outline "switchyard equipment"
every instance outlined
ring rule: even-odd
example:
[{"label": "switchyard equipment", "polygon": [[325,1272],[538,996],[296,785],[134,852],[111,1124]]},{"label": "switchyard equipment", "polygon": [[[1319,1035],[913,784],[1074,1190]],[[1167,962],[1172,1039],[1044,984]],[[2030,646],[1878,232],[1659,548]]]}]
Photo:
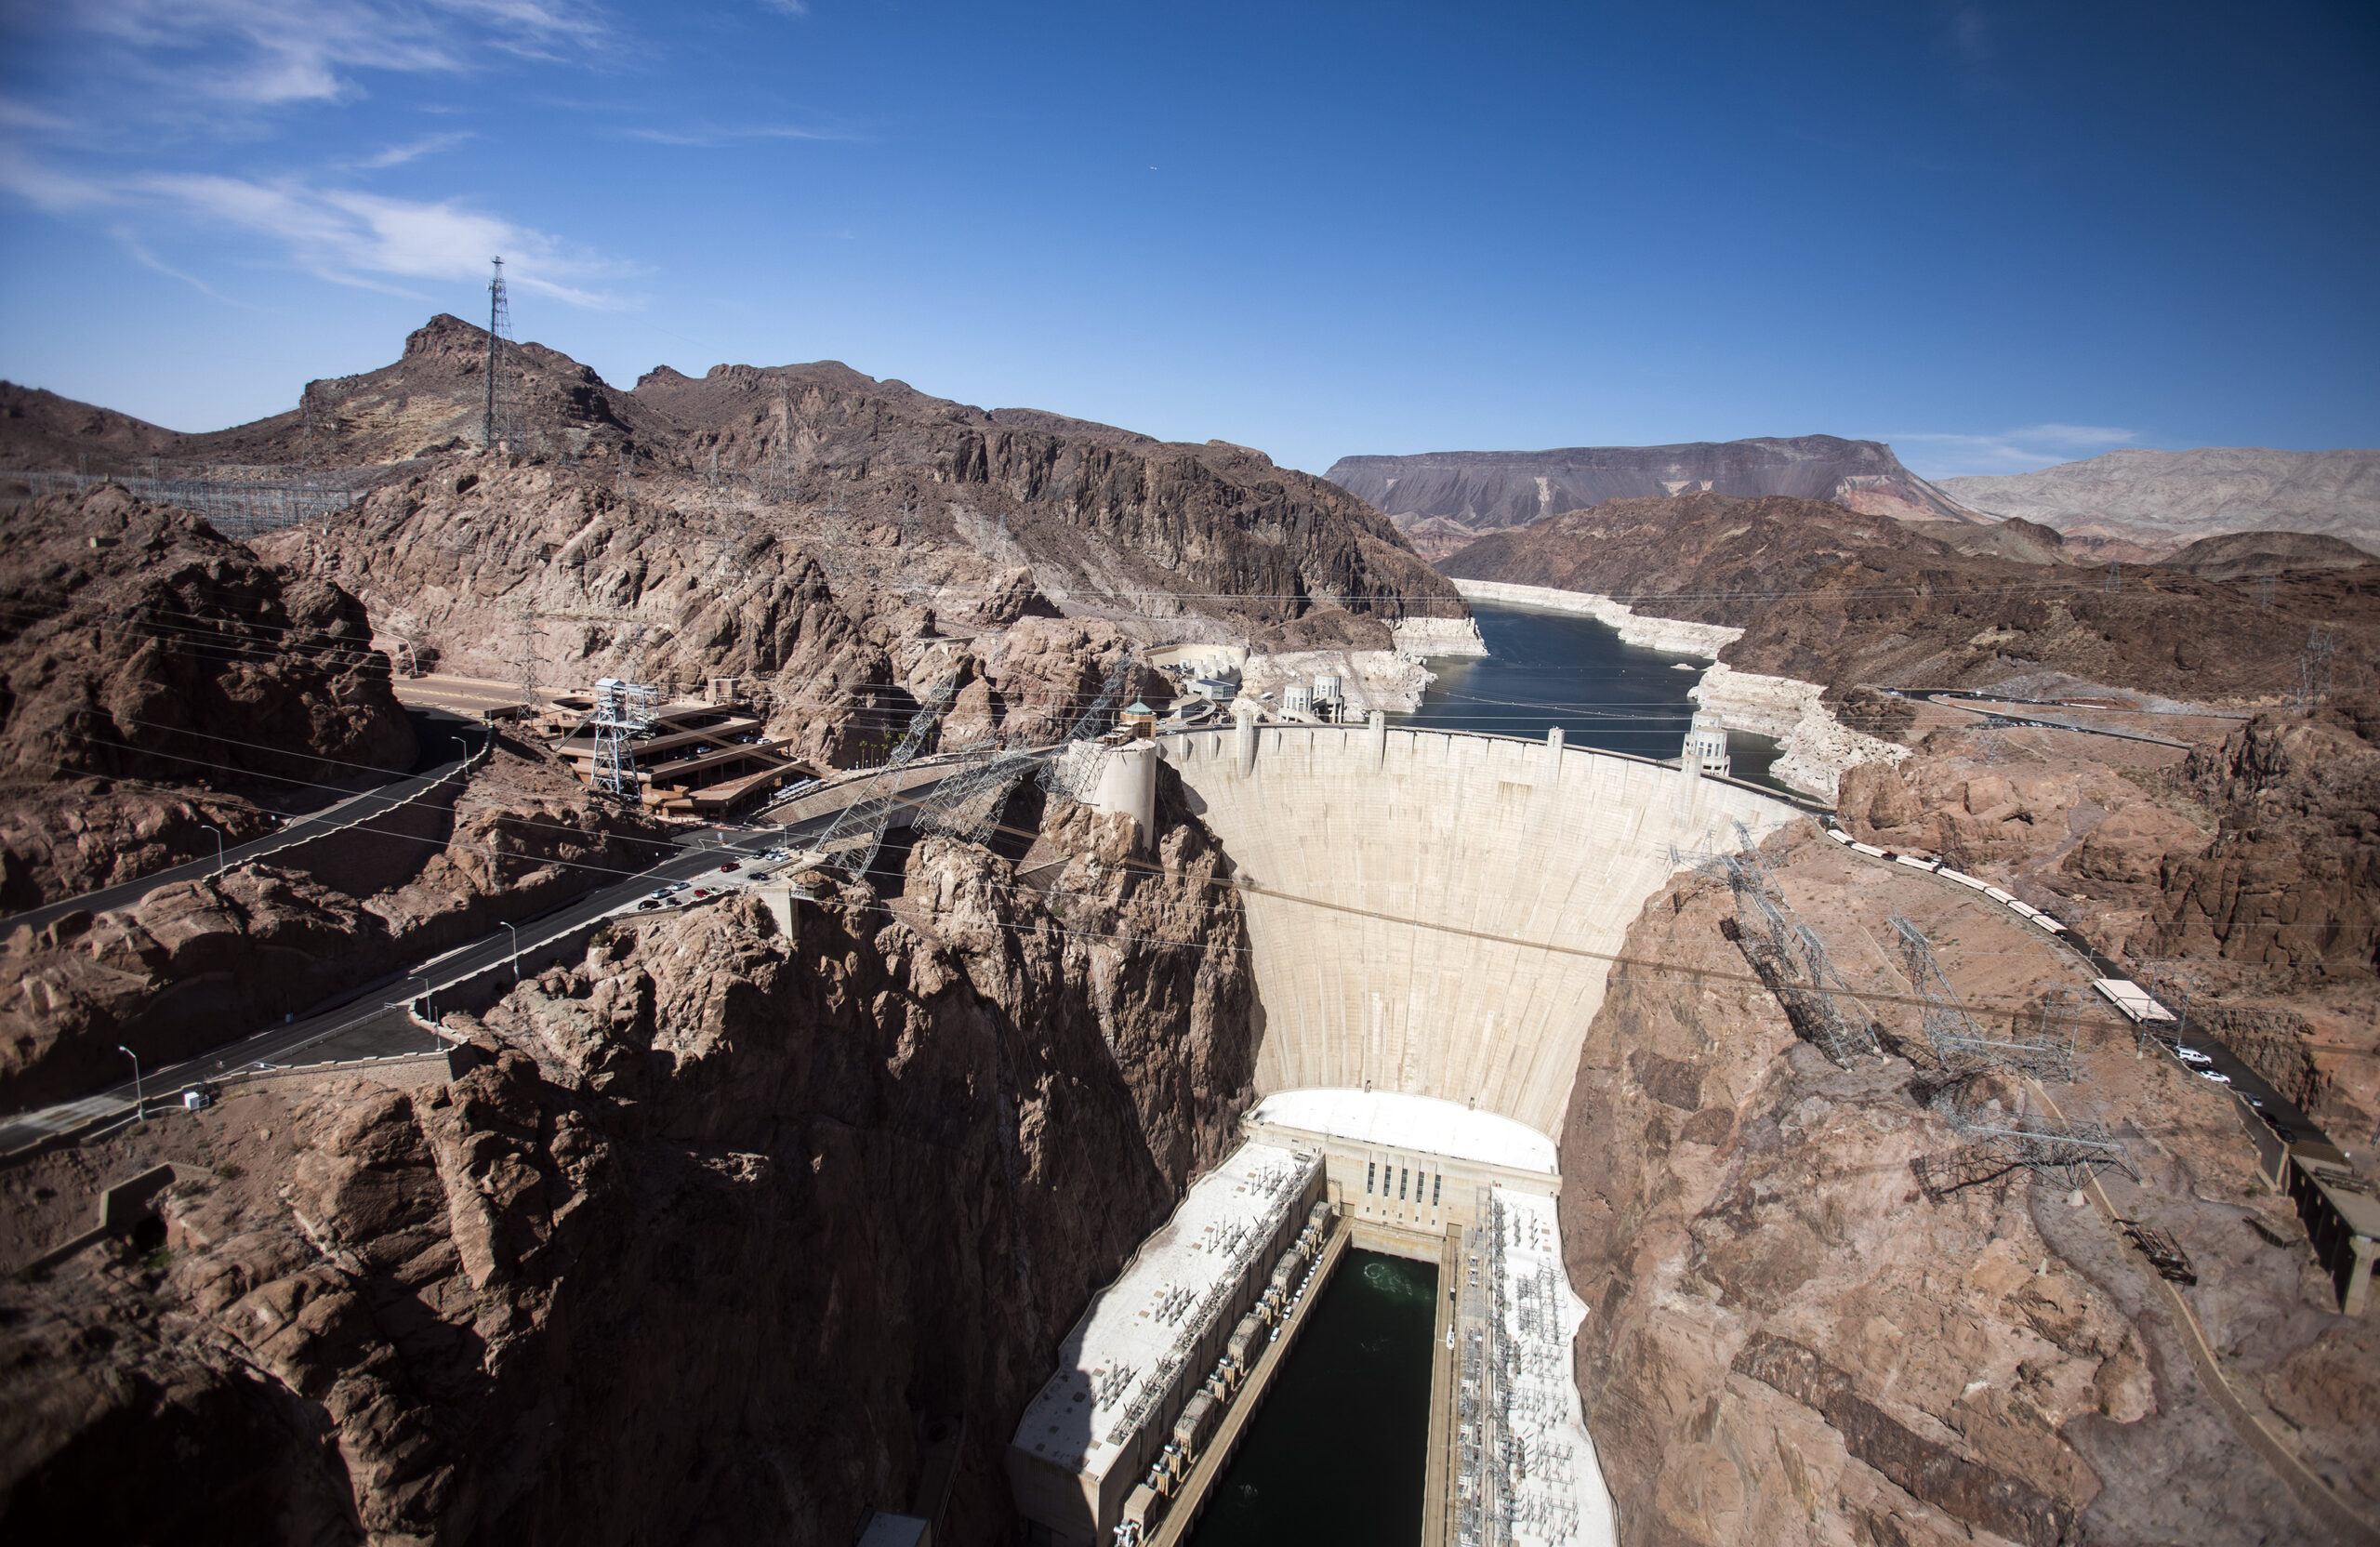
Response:
[{"label": "switchyard equipment", "polygon": [[1478,1210],[1486,1228],[1466,1234],[1457,1294],[1454,1442],[1449,1509],[1452,1547],[1531,1547],[1616,1540],[1612,1510],[1570,1368],[1570,1342],[1586,1313],[1563,1276],[1554,1198],[1483,1186]]},{"label": "switchyard equipment", "polygon": [[2162,1276],[2169,1281],[2188,1286],[2195,1286],[2199,1279],[2188,1253],[2169,1233],[2147,1226],[2135,1220],[2120,1219],[2115,1222]]},{"label": "switchyard equipment", "polygon": [[1932,952],[1930,941],[1920,928],[1904,917],[1895,914],[1890,920],[1899,938],[1905,972],[1923,1001],[1921,1024],[1924,1041],[1943,1075],[1957,1082],[1999,1070],[2016,1070],[2045,1080],[2069,1081],[2072,1078],[2074,1022],[2080,1012],[2053,1024],[2046,1020],[2035,1037],[1988,1038],[1968,1014]]},{"label": "switchyard equipment", "polygon": [[1862,1054],[1882,1052],[1864,1015],[1856,1021],[1845,1011],[1858,1001],[1815,932],[1801,922],[1760,857],[1748,831],[1737,825],[1748,857],[1732,854],[1718,856],[1737,903],[1737,942],[1758,974],[1778,1000],[1797,1032],[1839,1065],[1848,1066]]},{"label": "switchyard equipment", "polygon": [[1015,787],[1039,768],[1043,787],[1088,801],[1098,792],[1098,755],[1091,746],[1112,726],[1137,658],[1128,646],[1104,678],[1100,694],[1079,715],[1057,747],[1060,760],[1078,747],[1090,754],[1091,762],[1087,780],[1078,768],[1061,769],[1050,747],[1003,748],[991,737],[971,746],[959,766],[946,774],[917,813],[914,825],[919,833],[938,833],[970,844],[984,844],[998,825]]}]

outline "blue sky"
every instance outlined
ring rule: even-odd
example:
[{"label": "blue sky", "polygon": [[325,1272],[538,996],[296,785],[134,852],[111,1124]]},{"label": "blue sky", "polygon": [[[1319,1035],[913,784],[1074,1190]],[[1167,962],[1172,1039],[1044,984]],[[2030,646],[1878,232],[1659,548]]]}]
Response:
[{"label": "blue sky", "polygon": [[1723,6],[950,4],[735,0],[648,7],[560,0],[0,0],[0,375],[193,430],[288,408],[305,379],[379,366],[432,311],[483,312],[486,258],[507,257],[517,329],[629,386],[645,368],[832,359],[971,403],[1045,407],[1179,439],[1236,440],[1317,472],[1342,454],[1681,441],[1814,432],[1883,438],[1929,475],[2016,470],[2127,445],[2373,446],[2380,432],[2380,20],[2369,5]]}]

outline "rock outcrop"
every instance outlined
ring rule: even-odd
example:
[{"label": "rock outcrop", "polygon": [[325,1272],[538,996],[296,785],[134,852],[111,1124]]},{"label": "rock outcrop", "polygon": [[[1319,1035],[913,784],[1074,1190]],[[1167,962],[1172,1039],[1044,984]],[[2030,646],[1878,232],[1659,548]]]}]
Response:
[{"label": "rock outcrop", "polygon": [[[111,484],[78,495],[54,495],[17,508],[6,518],[9,540],[0,565],[0,787],[9,811],[5,905],[24,906],[90,881],[124,879],[212,847],[188,788],[270,791],[410,769],[416,736],[390,692],[389,662],[370,648],[371,629],[357,598],[327,579],[276,569],[186,511],[149,505]],[[226,829],[236,836],[266,828],[253,812]],[[231,815],[229,805],[197,797],[210,817]]]},{"label": "rock outcrop", "polygon": [[2225,816],[2214,844],[2163,865],[2166,898],[2158,914],[2162,947],[2284,968],[2310,976],[2380,974],[2380,694],[2367,693],[2342,699],[2312,714],[2265,713],[2234,734],[2218,751],[2194,754],[2184,774]]},{"label": "rock outcrop", "polygon": [[1527,524],[1559,512],[1611,501],[1710,492],[1739,497],[1772,496],[1831,501],[1863,512],[1924,520],[1966,522],[1973,514],[1903,467],[1887,445],[1820,435],[1640,447],[1579,447],[1540,452],[1467,452],[1343,457],[1328,471],[1327,477],[1383,510],[1426,557],[1441,559],[1487,533]]},{"label": "rock outcrop", "polygon": [[[872,1507],[941,1513],[936,1540],[998,1541],[1015,1528],[1000,1458],[1011,1424],[1076,1312],[1228,1141],[1252,1076],[1243,925],[1202,883],[1221,858],[1172,805],[1156,873],[1125,870],[1122,820],[1062,810],[1050,826],[1064,868],[1037,899],[1002,860],[935,839],[915,851],[892,907],[858,886],[802,906],[789,935],[754,901],[619,930],[576,972],[552,971],[467,1025],[480,1068],[409,1093],[349,1082],[299,1097],[239,1096],[195,1123],[214,1181],[175,1188],[159,1255],[86,1253],[47,1280],[0,1285],[0,1501],[10,1536],[350,1542],[853,1540]],[[924,1493],[927,1453],[958,1444],[947,1501]],[[126,1463],[142,1467],[141,1488],[108,1486]]]},{"label": "rock outcrop", "polygon": [[2299,452],[2241,447],[2213,447],[2180,451],[2127,449],[2021,474],[1938,480],[1946,494],[1980,511],[2024,518],[2056,528],[2072,540],[2132,545],[2132,556],[2151,557],[2205,536],[2228,533],[2274,531],[2325,535],[2380,551],[2380,450]]},{"label": "rock outcrop", "polygon": [[[1733,906],[1725,886],[1692,878],[1645,910],[1585,1045],[1562,1141],[1564,1250],[1573,1286],[1592,1309],[1576,1342],[1577,1377],[1627,1545],[1804,1540],[1897,1544],[2185,1540],[2229,1544],[2353,1540],[2245,1444],[2195,1375],[2165,1289],[2096,1201],[2081,1209],[2020,1170],[1929,1196],[1912,1162],[1961,1145],[1899,1057],[1839,1069],[1795,1036],[1760,986],[1654,968],[1712,962]],[[2228,1101],[2165,1060],[2135,1061],[2122,1037],[2090,1053],[2088,1078],[2054,1092],[2066,1112],[2117,1125],[2144,1181],[2108,1180],[2110,1201],[2179,1237],[2202,1265],[2189,1305],[2220,1337],[2229,1380],[2288,1403],[2294,1445],[2351,1507],[2380,1503],[2355,1400],[2334,1408],[2293,1395],[2302,1383],[2339,1395],[2372,1378],[2380,1351],[2335,1305],[2286,1205],[2263,1192]],[[1950,972],[1971,988],[2028,943],[1982,922],[1935,930]],[[1785,886],[1804,908],[1836,908],[1845,875],[1804,876],[1850,862],[1820,845],[1783,854]],[[2040,1105],[2048,1095],[2010,1086],[1992,1099]],[[1848,928],[1832,911],[1811,920],[1838,934]]]},{"label": "rock outcrop", "polygon": [[2158,561],[2159,566],[2214,579],[2235,579],[2278,575],[2296,569],[2349,569],[2380,562],[2380,555],[2335,537],[2296,532],[2257,531],[2202,538]]},{"label": "rock outcrop", "polygon": [[37,932],[20,926],[0,946],[0,1104],[11,1108],[73,1097],[113,1077],[125,1043],[152,1065],[182,1058],[316,1005],[335,994],[489,932],[503,919],[524,919],[651,864],[666,853],[667,829],[635,813],[590,803],[575,779],[557,769],[509,752],[499,755],[459,791],[445,785],[360,828],[326,836],[215,877],[159,886],[132,906],[99,913],[72,911]]}]

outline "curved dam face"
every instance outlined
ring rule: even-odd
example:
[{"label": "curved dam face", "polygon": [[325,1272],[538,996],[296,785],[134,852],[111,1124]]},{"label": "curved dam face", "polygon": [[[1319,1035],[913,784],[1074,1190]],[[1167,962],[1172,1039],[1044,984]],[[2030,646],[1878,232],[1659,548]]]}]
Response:
[{"label": "curved dam face", "polygon": [[1504,737],[1369,726],[1253,726],[1163,735],[1157,745],[1251,889],[1242,893],[1263,1017],[1257,1078],[1260,1093],[1319,1087],[1425,1095],[1511,1117],[1550,1136],[1558,1131],[1585,1031],[1602,1001],[1610,964],[1637,912],[1687,855],[1736,849],[1738,820],[1757,839],[1802,813],[1792,803],[1756,790],[1626,756]]}]

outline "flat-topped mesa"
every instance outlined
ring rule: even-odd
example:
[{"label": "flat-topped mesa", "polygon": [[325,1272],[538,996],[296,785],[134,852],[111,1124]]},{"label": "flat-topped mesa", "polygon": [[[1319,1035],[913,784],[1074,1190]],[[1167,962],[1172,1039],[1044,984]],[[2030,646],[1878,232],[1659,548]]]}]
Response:
[{"label": "flat-topped mesa", "polygon": [[1652,446],[1571,447],[1531,452],[1460,452],[1343,457],[1325,476],[1380,508],[1424,555],[1435,560],[1486,533],[1528,524],[1552,514],[1625,498],[1660,498],[1707,491],[1747,498],[1778,495],[1828,501],[1872,514],[1955,522],[1975,519],[1964,507],[1904,468],[1884,443],[1815,435]]}]

